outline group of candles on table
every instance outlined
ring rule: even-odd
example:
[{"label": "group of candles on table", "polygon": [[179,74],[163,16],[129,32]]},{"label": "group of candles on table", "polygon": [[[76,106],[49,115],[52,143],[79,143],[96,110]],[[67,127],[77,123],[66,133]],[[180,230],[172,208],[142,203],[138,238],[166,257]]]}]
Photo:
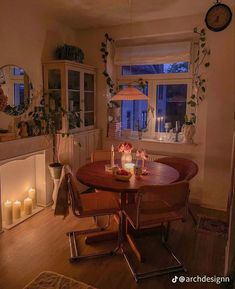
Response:
[{"label": "group of candles on table", "polygon": [[[8,200],[4,203],[4,205],[5,225],[9,225],[13,224],[13,220],[16,220],[21,218],[21,201],[17,200],[13,202]],[[24,212],[23,210],[24,215],[31,215],[34,208],[36,208],[36,192],[34,188],[30,188],[28,191],[28,197],[24,199],[23,203],[24,207]]]},{"label": "group of candles on table", "polygon": [[[146,150],[137,150],[136,153],[136,163],[132,163],[132,157],[131,152],[133,148],[132,144],[125,142],[118,146],[118,151],[122,153],[121,162],[122,171],[124,172],[126,171],[137,176],[142,174],[146,171],[147,172],[144,167],[144,162],[148,157],[148,156],[145,151]],[[111,149],[111,160],[110,165],[107,165],[107,171],[111,171],[115,174],[119,170],[120,172],[120,168],[115,164],[115,156],[114,147],[112,144]],[[137,163],[140,159],[141,161],[141,165]]]}]

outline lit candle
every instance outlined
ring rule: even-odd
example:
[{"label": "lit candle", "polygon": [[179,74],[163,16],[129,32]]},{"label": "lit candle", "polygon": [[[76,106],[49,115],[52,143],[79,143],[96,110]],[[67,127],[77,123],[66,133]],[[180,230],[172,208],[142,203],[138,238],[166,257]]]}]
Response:
[{"label": "lit candle", "polygon": [[135,164],[133,163],[126,163],[124,166],[124,168],[132,174],[134,174],[134,170]]},{"label": "lit candle", "polygon": [[160,132],[160,127],[161,123],[159,122],[161,122],[161,118],[159,117],[157,118],[158,126],[158,132]]},{"label": "lit candle", "polygon": [[19,219],[21,216],[21,202],[17,200],[13,203],[13,218],[15,219]]},{"label": "lit candle", "polygon": [[32,214],[32,207],[33,207],[32,203],[32,199],[28,197],[28,199],[27,197],[24,201],[24,211],[25,215],[29,215]]},{"label": "lit candle", "polygon": [[112,144],[111,149],[111,168],[115,167],[114,166],[114,147]]},{"label": "lit candle", "polygon": [[28,197],[32,199],[33,207],[34,208],[36,208],[36,192],[34,188],[30,188],[28,192]]},{"label": "lit candle", "polygon": [[8,225],[12,224],[13,222],[12,204],[12,202],[7,200],[4,204],[4,208],[5,220],[5,224]]}]

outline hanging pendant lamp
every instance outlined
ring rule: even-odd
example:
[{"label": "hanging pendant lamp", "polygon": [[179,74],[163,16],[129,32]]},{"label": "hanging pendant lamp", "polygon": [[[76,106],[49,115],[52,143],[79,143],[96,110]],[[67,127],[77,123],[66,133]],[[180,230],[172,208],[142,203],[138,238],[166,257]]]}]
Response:
[{"label": "hanging pendant lamp", "polygon": [[[114,101],[129,100],[148,100],[148,97],[139,90],[132,85],[130,84],[129,83],[127,87],[122,89],[115,95],[110,99]],[[132,15],[132,0],[129,0],[130,19],[130,24],[132,29],[133,22]],[[132,34],[131,32],[130,35]],[[130,62],[131,64],[131,61]]]},{"label": "hanging pendant lamp", "polygon": [[111,98],[113,101],[128,100],[148,100],[148,97],[139,90],[133,86],[129,85],[127,85],[129,86],[121,90],[115,95]]}]

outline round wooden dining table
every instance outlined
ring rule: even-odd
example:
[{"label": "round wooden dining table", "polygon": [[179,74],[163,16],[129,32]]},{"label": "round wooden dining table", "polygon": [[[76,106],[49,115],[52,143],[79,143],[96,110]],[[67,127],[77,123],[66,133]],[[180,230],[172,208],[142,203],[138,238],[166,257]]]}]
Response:
[{"label": "round wooden dining table", "polygon": [[110,163],[107,161],[98,161],[96,162],[90,163],[78,169],[76,175],[77,178],[81,183],[94,188],[123,193],[137,193],[138,189],[142,186],[151,185],[166,185],[174,182],[179,179],[179,172],[175,169],[167,165],[151,161],[145,161],[145,167],[147,170],[147,174],[142,176],[138,180],[133,174],[129,181],[122,181],[116,180],[113,175],[105,171],[105,165]]},{"label": "round wooden dining table", "polygon": [[[134,202],[134,196],[138,191],[141,186],[152,185],[166,185],[175,182],[179,179],[179,172],[175,169],[167,165],[151,161],[145,161],[145,167],[147,171],[147,175],[142,175],[138,180],[133,174],[129,181],[124,181],[116,180],[114,175],[105,171],[105,165],[110,163],[108,161],[99,161],[90,163],[78,169],[76,175],[77,179],[83,184],[88,186],[92,188],[105,190],[107,191],[116,192],[121,194],[120,202],[121,209],[125,207],[126,202]],[[142,261],[143,257],[134,240],[132,236],[128,232],[126,225],[126,219],[124,214],[122,214],[121,222],[122,224],[122,239],[127,239],[132,249],[136,255],[139,260]],[[117,232],[102,232],[100,233],[94,233],[93,235],[87,236],[86,241],[87,244],[103,240],[117,238]],[[120,165],[119,160],[116,164]]]}]

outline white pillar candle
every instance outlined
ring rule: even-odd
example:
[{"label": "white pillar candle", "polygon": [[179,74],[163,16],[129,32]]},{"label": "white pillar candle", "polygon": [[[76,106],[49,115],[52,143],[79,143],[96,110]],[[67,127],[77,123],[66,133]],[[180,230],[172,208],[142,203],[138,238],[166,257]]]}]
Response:
[{"label": "white pillar candle", "polygon": [[160,124],[161,118],[159,117],[157,118],[158,126],[158,132],[160,132]]},{"label": "white pillar candle", "polygon": [[7,200],[4,204],[4,208],[5,220],[5,224],[7,225],[11,225],[13,222],[12,204],[12,202]]},{"label": "white pillar candle", "polygon": [[21,202],[17,200],[13,203],[13,218],[15,219],[19,219],[21,216]]},{"label": "white pillar candle", "polygon": [[33,207],[32,203],[32,199],[28,197],[28,199],[27,197],[24,201],[24,211],[25,215],[29,215],[32,214],[32,207]]},{"label": "white pillar candle", "polygon": [[111,149],[111,168],[115,167],[114,166],[114,147],[112,144]]},{"label": "white pillar candle", "polygon": [[33,207],[34,208],[36,208],[36,192],[34,188],[30,188],[28,192],[28,197],[32,199]]}]

